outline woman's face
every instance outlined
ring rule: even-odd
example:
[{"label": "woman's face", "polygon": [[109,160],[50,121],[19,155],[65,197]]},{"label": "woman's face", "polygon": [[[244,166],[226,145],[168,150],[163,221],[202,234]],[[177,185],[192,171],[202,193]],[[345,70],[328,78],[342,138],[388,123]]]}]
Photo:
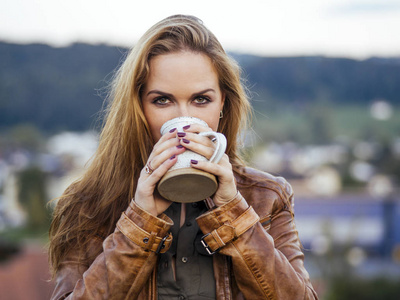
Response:
[{"label": "woman's face", "polygon": [[175,117],[186,116],[196,117],[203,120],[215,131],[218,127],[220,112],[222,110],[224,102],[224,96],[219,87],[218,77],[216,72],[209,57],[204,54],[185,51],[156,56],[149,61],[150,66],[149,77],[142,94],[142,101],[144,113],[152,133],[155,142],[157,142],[161,136],[160,129],[165,122]]}]

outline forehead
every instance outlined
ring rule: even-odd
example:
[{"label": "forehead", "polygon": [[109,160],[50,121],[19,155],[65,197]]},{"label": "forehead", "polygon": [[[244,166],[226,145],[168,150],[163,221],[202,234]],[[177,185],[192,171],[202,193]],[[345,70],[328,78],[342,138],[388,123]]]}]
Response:
[{"label": "forehead", "polygon": [[149,71],[147,84],[151,84],[155,81],[172,81],[179,78],[182,81],[208,80],[213,81],[218,80],[217,72],[210,58],[206,54],[187,51],[182,51],[154,56],[149,62]]}]

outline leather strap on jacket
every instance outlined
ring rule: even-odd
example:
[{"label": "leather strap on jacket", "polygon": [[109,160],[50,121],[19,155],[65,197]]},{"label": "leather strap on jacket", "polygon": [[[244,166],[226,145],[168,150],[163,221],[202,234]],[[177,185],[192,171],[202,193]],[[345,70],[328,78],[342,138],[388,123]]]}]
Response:
[{"label": "leather strap on jacket", "polygon": [[201,241],[204,247],[205,247],[209,254],[213,254],[230,242],[236,239],[258,222],[260,218],[251,206],[245,211],[240,216],[230,223],[223,224],[223,225],[202,237]]},{"label": "leather strap on jacket", "polygon": [[164,237],[158,237],[157,233],[153,232],[149,233],[142,229],[129,219],[125,213],[122,213],[121,217],[117,223],[118,229],[128,238],[134,243],[138,245],[147,251],[151,251],[157,253],[162,253],[167,252],[171,245],[173,237],[170,233]]}]

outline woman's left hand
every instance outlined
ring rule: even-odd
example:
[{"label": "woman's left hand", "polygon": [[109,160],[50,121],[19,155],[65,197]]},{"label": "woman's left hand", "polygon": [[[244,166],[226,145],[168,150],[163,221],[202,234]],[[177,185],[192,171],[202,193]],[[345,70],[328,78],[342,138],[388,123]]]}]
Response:
[{"label": "woman's left hand", "polygon": [[[202,161],[192,161],[191,166],[194,168],[202,170],[217,176],[219,185],[217,190],[213,197],[214,205],[220,206],[232,200],[237,195],[237,189],[234,177],[231,163],[227,154],[225,153],[219,163],[214,163]],[[197,134],[198,132],[213,131],[209,128],[205,127],[196,124],[192,124],[189,129],[185,130],[186,136],[179,142],[186,148],[202,155],[209,159],[214,154],[214,143],[207,137],[201,136]]]}]

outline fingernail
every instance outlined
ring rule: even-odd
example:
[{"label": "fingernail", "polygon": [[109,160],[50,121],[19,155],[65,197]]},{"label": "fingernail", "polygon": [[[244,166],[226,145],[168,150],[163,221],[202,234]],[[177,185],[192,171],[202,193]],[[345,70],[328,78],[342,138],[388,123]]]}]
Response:
[{"label": "fingernail", "polygon": [[183,137],[187,134],[183,132],[179,132],[177,133],[178,137]]},{"label": "fingernail", "polygon": [[189,144],[190,142],[190,141],[186,139],[182,139],[182,140],[184,143]]},{"label": "fingernail", "polygon": [[175,128],[171,129],[169,132],[171,133],[175,131],[177,129]]},{"label": "fingernail", "polygon": [[182,128],[185,130],[186,130],[190,128],[190,125],[187,125]]},{"label": "fingernail", "polygon": [[193,164],[197,164],[199,162],[197,160],[193,160],[192,158],[191,163]]},{"label": "fingernail", "polygon": [[180,149],[185,147],[182,145],[177,145],[176,147]]},{"label": "fingernail", "polygon": [[172,160],[176,157],[175,153],[174,155],[170,157],[170,160]]}]

